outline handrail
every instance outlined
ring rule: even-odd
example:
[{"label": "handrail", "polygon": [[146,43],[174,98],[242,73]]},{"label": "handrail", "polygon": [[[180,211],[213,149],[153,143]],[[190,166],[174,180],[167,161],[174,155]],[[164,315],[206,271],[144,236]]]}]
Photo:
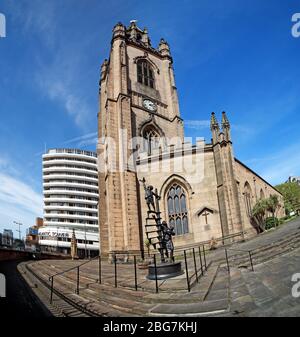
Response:
[{"label": "handrail", "polygon": [[[190,249],[196,248],[203,245],[205,246],[210,244],[211,240],[205,240],[207,241],[202,241],[186,245],[174,249],[174,253],[177,251],[189,250]],[[244,232],[240,232],[221,237],[215,238],[216,241],[221,242],[222,242],[229,239],[241,236],[247,232],[245,230]],[[223,246],[225,246],[224,244]]]},{"label": "handrail", "polygon": [[49,276],[49,280],[50,282],[51,278],[53,278],[59,275],[61,275],[75,269],[79,267],[79,268],[84,265],[90,262],[99,258],[99,254],[98,256],[92,258],[87,261],[83,262],[83,263],[71,268]]},{"label": "handrail", "polygon": [[230,248],[226,248],[227,250],[238,251],[247,253],[252,252],[252,250],[242,249]]},{"label": "handrail", "polygon": [[254,271],[253,261],[251,252],[253,251],[249,250],[244,250],[232,248],[225,248],[225,255],[227,266],[228,273],[230,274],[230,269],[229,258],[227,253],[229,250],[242,252],[247,253],[248,253],[251,267],[252,271]]}]

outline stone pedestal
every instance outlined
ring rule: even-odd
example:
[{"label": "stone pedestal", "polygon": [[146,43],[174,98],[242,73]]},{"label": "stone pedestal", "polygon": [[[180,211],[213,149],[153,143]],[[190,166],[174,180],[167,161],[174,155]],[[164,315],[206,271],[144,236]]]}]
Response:
[{"label": "stone pedestal", "polygon": [[173,263],[165,263],[157,264],[156,267],[156,272],[155,274],[155,265],[153,264],[149,265],[148,270],[148,274],[147,279],[151,280],[155,280],[156,279],[156,275],[157,272],[157,279],[160,280],[172,278],[183,274],[183,272],[181,266],[181,262],[177,262]]}]

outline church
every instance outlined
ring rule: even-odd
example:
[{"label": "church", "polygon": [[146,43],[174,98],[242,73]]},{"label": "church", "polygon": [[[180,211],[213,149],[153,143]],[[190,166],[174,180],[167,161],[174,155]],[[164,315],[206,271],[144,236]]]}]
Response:
[{"label": "church", "polygon": [[143,180],[148,186],[152,186],[160,198],[161,218],[175,228],[174,248],[186,247],[215,239],[225,243],[243,239],[257,234],[258,230],[251,220],[252,207],[259,199],[268,197],[273,194],[278,195],[281,205],[278,216],[283,216],[284,211],[282,195],[270,184],[241,162],[235,158],[230,122],[224,111],[220,119],[213,112],[211,116],[211,127],[212,139],[209,144],[200,138],[194,143],[186,141],[184,134],[184,122],[180,115],[171,51],[167,42],[162,38],[157,49],[152,46],[147,29],[140,29],[135,21],[131,21],[128,28],[121,23],[116,24],[113,30],[109,59],[104,61],[101,68],[99,96],[98,131],[99,208],[100,248],[101,254],[107,254],[111,252],[134,252],[145,250],[147,206],[145,199]]}]

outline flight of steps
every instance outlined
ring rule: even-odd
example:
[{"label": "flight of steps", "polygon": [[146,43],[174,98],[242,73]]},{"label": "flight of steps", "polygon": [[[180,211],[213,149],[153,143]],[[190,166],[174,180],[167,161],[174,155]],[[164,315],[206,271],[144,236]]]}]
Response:
[{"label": "flight of steps", "polygon": [[[256,265],[273,259],[283,254],[289,253],[295,249],[300,248],[300,231],[289,235],[280,240],[279,240],[274,243],[259,247],[251,251],[252,260],[254,265]],[[249,256],[248,252],[242,252],[228,249],[228,255],[229,263],[230,267],[251,268]],[[226,263],[225,256],[215,261],[221,263]]]},{"label": "flight of steps", "polygon": [[[54,284],[59,298],[61,294],[70,300],[78,311],[73,313],[80,315],[80,311],[89,316],[107,316],[111,317],[122,316],[172,316],[176,315],[185,316],[215,315],[228,316],[240,315],[263,306],[278,300],[274,294],[258,278],[257,272],[241,268],[245,266],[249,267],[249,255],[245,253],[234,252],[234,256],[230,256],[230,275],[228,272],[225,261],[225,257],[220,256],[211,262],[207,272],[196,281],[195,274],[193,278],[191,292],[186,290],[176,291],[171,291],[167,288],[157,294],[155,292],[140,288],[136,291],[125,286],[112,287],[112,283],[99,284],[92,270],[80,276],[80,294],[75,294],[76,280],[76,270],[55,277]],[[275,242],[253,250],[252,255],[254,265],[271,260],[283,254],[288,253],[300,247],[300,230]],[[61,271],[59,267],[48,261],[26,262],[27,272],[37,276],[49,285],[49,276]],[[44,298],[49,298],[49,288],[44,293]],[[261,303],[254,302],[256,298],[263,298]],[[71,262],[65,261],[64,264],[72,266]],[[260,287],[255,286],[260,283]]]},{"label": "flight of steps", "polygon": [[[54,288],[80,307],[95,315],[115,317],[120,316],[153,316],[174,315],[179,314],[183,315],[198,314],[227,309],[227,298],[222,298],[222,301],[212,297],[211,293],[214,292],[214,286],[224,270],[217,265],[212,265],[204,275],[197,280],[200,282],[195,285],[190,293],[186,291],[176,292],[161,292],[158,294],[140,290],[136,291],[123,287],[115,288],[109,285],[101,284],[81,276],[80,285],[80,292],[78,296],[75,292],[75,288],[76,272],[72,271],[54,278]],[[54,270],[50,270],[47,264],[42,261],[35,263],[27,263],[27,269],[50,284],[48,280]],[[49,299],[50,293],[48,288],[47,292]],[[220,285],[217,286],[221,289]]]}]

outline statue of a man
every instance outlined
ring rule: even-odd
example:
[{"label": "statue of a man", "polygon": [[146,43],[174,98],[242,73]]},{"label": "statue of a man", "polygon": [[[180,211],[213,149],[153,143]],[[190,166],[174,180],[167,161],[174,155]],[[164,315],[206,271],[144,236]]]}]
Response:
[{"label": "statue of a man", "polygon": [[159,195],[156,194],[153,190],[154,190],[153,186],[149,185],[150,186],[146,186],[145,182],[145,178],[144,177],[141,181],[143,184],[145,192],[145,198],[149,211],[156,211],[155,205],[155,201],[154,198],[155,196],[158,200],[160,199]]},{"label": "statue of a man", "polygon": [[164,251],[165,249],[166,257],[168,258],[170,262],[174,262],[174,247],[173,243],[172,238],[175,234],[174,228],[171,226],[169,227],[166,221],[163,221],[162,224],[162,240]]}]

